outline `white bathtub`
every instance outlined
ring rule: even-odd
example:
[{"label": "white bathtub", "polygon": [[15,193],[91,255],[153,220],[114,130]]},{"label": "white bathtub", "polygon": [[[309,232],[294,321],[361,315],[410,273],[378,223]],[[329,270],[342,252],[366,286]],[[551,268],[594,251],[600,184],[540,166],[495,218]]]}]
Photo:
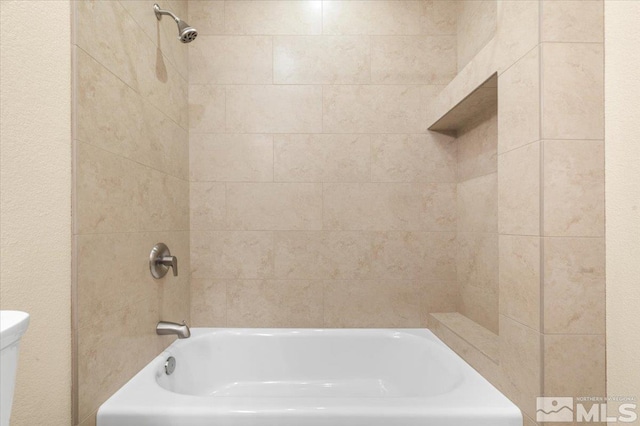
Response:
[{"label": "white bathtub", "polygon": [[[264,329],[214,329],[192,329],[192,338],[175,342],[141,371],[99,408],[97,426],[418,426],[522,426],[521,412],[513,404],[428,330]],[[171,355],[177,361],[172,375],[165,374],[165,362]]]}]

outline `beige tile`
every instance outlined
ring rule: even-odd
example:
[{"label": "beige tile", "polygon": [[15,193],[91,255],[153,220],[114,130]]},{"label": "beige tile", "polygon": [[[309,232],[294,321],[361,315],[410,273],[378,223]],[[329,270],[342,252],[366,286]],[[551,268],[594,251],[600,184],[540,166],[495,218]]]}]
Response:
[{"label": "beige tile", "polygon": [[190,2],[188,9],[189,17],[188,21],[191,26],[195,27],[198,31],[199,35],[223,34],[225,29],[224,22],[225,2],[221,0],[199,0]]},{"label": "beige tile", "polygon": [[191,327],[226,327],[227,303],[227,281],[212,279],[198,278],[191,280]]},{"label": "beige tile", "polygon": [[448,136],[430,132],[423,135],[372,135],[371,140],[371,181],[383,182],[455,182],[456,174],[456,143]]},{"label": "beige tile", "polygon": [[372,277],[373,248],[371,234],[362,232],[302,231],[275,232],[275,249],[274,260],[276,277],[284,279],[366,279]]},{"label": "beige tile", "polygon": [[386,35],[455,35],[455,6],[452,2],[430,1],[350,1],[323,1],[323,34],[363,34]]},{"label": "beige tile", "polygon": [[227,34],[268,34],[275,35],[298,34],[320,34],[322,30],[322,2],[318,0],[310,1],[225,1],[225,29]]},{"label": "beige tile", "polygon": [[493,64],[501,72],[510,66],[532,49],[539,43],[539,18],[540,14],[539,9],[539,0],[518,0],[516,1],[499,1],[497,4],[496,46],[494,52],[495,56],[492,60]]},{"label": "beige tile", "polygon": [[541,288],[540,238],[533,236],[522,236],[500,235],[499,240],[499,263],[500,313],[535,330],[540,330]]},{"label": "beige tile", "polygon": [[546,139],[604,139],[604,91],[603,48],[602,44],[586,43],[544,43],[542,50],[542,71],[543,75],[542,96],[542,136]]},{"label": "beige tile", "polygon": [[545,395],[587,396],[606,397],[606,390],[605,335],[544,335],[544,387]]},{"label": "beige tile", "polygon": [[370,137],[366,135],[310,134],[297,134],[293,135],[274,135],[274,177],[276,181],[285,182],[362,182],[370,180],[371,170],[370,152],[371,150]]},{"label": "beige tile", "polygon": [[482,287],[460,284],[460,312],[471,320],[493,333],[498,333],[499,326],[498,322],[498,292],[496,287]]},{"label": "beige tile", "polygon": [[371,79],[374,84],[427,84],[446,85],[456,74],[456,66],[455,62],[456,42],[455,36],[377,36],[371,38]]},{"label": "beige tile", "polygon": [[542,395],[541,368],[542,337],[539,333],[519,323],[501,315],[500,320],[500,364],[502,368],[502,380],[503,392],[527,415],[535,417],[536,409],[535,405],[536,397]]},{"label": "beige tile", "polygon": [[550,236],[604,236],[604,205],[605,201],[604,186],[604,141],[562,141],[555,141],[544,141],[544,234]]},{"label": "beige tile", "polygon": [[458,152],[457,161],[457,178],[458,182],[497,172],[497,141],[498,137],[497,126],[497,116],[495,111],[484,120],[460,130],[455,143]]},{"label": "beige tile", "polygon": [[574,0],[544,0],[542,4],[541,35],[541,41],[562,42],[603,42],[604,34],[604,3],[600,0],[590,0],[586,1]]},{"label": "beige tile", "polygon": [[425,294],[422,296],[424,301],[422,327],[426,327],[428,323],[428,314],[435,312],[457,312],[459,309],[459,289],[456,281],[437,281],[427,280]]},{"label": "beige tile", "polygon": [[273,233],[268,231],[204,231],[196,233],[191,233],[191,273],[192,279],[206,279],[221,278],[226,279],[251,278],[268,278],[273,277]]},{"label": "beige tile", "polygon": [[544,272],[545,276],[544,289],[544,324],[546,333],[568,333],[605,334],[605,246],[602,238],[544,238]]},{"label": "beige tile", "polygon": [[372,255],[374,276],[383,279],[398,279],[415,280],[426,279],[439,282],[450,282],[456,280],[456,235],[452,232],[374,232],[373,237],[373,251]]},{"label": "beige tile", "polygon": [[232,229],[255,230],[313,230],[322,229],[322,184],[312,183],[227,183],[227,226]]},{"label": "beige tile", "polygon": [[226,187],[225,183],[213,182],[190,182],[189,186],[190,194],[190,228],[197,231],[204,230],[220,230],[225,228],[226,224]]},{"label": "beige tile", "polygon": [[290,328],[321,327],[323,320],[322,291],[323,293],[322,281],[266,280],[227,281],[228,302],[227,309],[227,322],[229,327],[285,327]]},{"label": "beige tile", "polygon": [[482,0],[480,1],[457,1],[457,69],[460,70],[466,66],[470,61],[494,36],[496,32],[497,6],[498,2],[491,0]]},{"label": "beige tile", "polygon": [[168,175],[84,143],[78,141],[76,156],[77,171],[76,182],[76,229],[79,234],[106,232],[126,232],[150,230],[187,230],[189,226],[188,199],[189,195],[188,182]]},{"label": "beige tile", "polygon": [[[135,308],[141,301],[161,297],[164,285],[188,289],[189,249],[189,239],[187,230],[182,232],[155,232],[98,234],[82,235],[76,236],[77,258],[77,314],[79,327],[89,327],[98,322],[105,320],[120,310],[127,308]],[[145,258],[148,259],[151,248],[160,241],[166,243],[179,261],[179,277],[169,275],[159,280],[154,279],[150,274],[148,268],[140,267]],[[111,254],[112,261],[104,262],[105,247]],[[188,299],[188,290],[185,297],[179,295],[178,299]],[[120,265],[114,269],[114,264]],[[131,261],[136,258],[140,261]]]},{"label": "beige tile", "polygon": [[324,326],[332,328],[367,327],[420,327],[422,323],[423,296],[425,284],[417,281],[390,280],[382,281],[368,281],[349,280],[345,281],[324,281]]},{"label": "beige tile", "polygon": [[279,84],[362,84],[371,82],[370,69],[370,42],[368,37],[358,36],[280,36],[273,39],[274,83]]},{"label": "beige tile", "polygon": [[266,182],[273,181],[273,137],[269,135],[261,135],[207,134],[195,134],[190,136],[190,176],[193,181],[231,181],[240,182],[244,181],[259,182]]},{"label": "beige tile", "polygon": [[540,142],[536,142],[498,156],[498,226],[500,234],[535,235],[539,235],[540,231]]},{"label": "beige tile", "polygon": [[457,278],[462,290],[474,287],[484,289],[485,293],[495,295],[496,302],[494,314],[497,322],[498,269],[498,235],[494,233],[458,233],[456,241],[457,243],[456,256]]},{"label": "beige tile", "polygon": [[189,129],[191,134],[198,133],[223,133],[225,130],[225,87],[210,86],[189,85]]},{"label": "beige tile", "polygon": [[198,38],[197,43],[190,44],[189,61],[189,80],[191,84],[267,84],[273,82],[273,51],[272,38],[268,36],[209,36],[203,35]]},{"label": "beige tile", "polygon": [[98,409],[101,404],[105,401],[159,353],[170,340],[159,339],[155,332],[155,327],[160,317],[157,307],[157,298],[141,301],[138,306],[125,308],[89,327],[79,328],[78,336],[78,418],[84,419]]},{"label": "beige tile", "polygon": [[79,426],[96,426],[97,418],[97,411],[90,415],[79,424]]},{"label": "beige tile", "polygon": [[174,66],[164,57],[162,53],[119,2],[107,1],[78,1],[76,17],[77,27],[75,32],[77,45],[130,86],[144,98],[186,129],[188,120],[186,104],[187,100],[187,83]]},{"label": "beige tile", "polygon": [[[500,388],[500,376],[499,365],[495,361],[454,331],[432,316],[429,322],[429,329],[448,346],[496,387]],[[475,336],[479,335],[473,330]]]},{"label": "beige tile", "polygon": [[[160,21],[150,18],[155,16],[151,14],[155,0],[125,0],[119,2],[132,17],[145,34],[159,49],[162,53],[177,69],[185,80],[188,78],[188,51],[177,39],[177,32],[172,20],[167,17]],[[186,2],[176,2],[169,5],[167,2],[164,6],[170,9],[179,16],[186,19]]]},{"label": "beige tile", "polygon": [[402,183],[364,184],[324,184],[324,228],[335,230],[412,230],[451,231],[455,229],[455,216],[452,211],[455,201],[455,184],[406,184]]},{"label": "beige tile", "polygon": [[318,86],[305,86],[301,85],[283,86],[231,86],[226,89],[227,102],[226,107],[226,129],[231,132],[264,133],[318,133],[322,131],[322,88]]},{"label": "beige tile", "polygon": [[80,141],[86,142],[115,154],[173,175],[185,179],[188,172],[187,154],[188,136],[187,132],[167,116],[161,113],[132,89],[80,49],[75,49],[77,63],[76,104],[76,136]]},{"label": "beige tile", "polygon": [[498,202],[497,173],[487,175],[471,179],[457,184],[457,226],[458,232],[497,232],[497,216]]},{"label": "beige tile", "polygon": [[499,98],[498,109],[498,152],[503,153],[540,139],[540,48],[535,48],[506,71],[499,77],[498,94]]},{"label": "beige tile", "polygon": [[426,131],[427,100],[435,93],[438,87],[430,86],[351,85],[340,85],[338,86],[326,86],[323,90],[323,126],[325,132],[338,133],[422,133]]}]

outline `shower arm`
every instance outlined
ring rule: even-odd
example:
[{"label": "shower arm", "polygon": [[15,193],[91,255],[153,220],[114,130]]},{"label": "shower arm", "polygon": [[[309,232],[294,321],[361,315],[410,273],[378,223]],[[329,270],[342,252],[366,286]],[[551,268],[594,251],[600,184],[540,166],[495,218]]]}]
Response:
[{"label": "shower arm", "polygon": [[175,14],[168,10],[161,9],[158,4],[154,4],[153,8],[158,21],[160,21],[162,17],[162,15],[168,15],[172,17],[175,21],[178,24],[181,20]]}]

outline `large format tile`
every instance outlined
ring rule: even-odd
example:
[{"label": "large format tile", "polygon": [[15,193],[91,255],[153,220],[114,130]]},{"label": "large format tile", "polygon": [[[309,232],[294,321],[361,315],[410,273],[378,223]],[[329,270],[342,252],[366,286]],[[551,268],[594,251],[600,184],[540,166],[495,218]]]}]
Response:
[{"label": "large format tile", "polygon": [[560,42],[603,42],[604,34],[604,2],[600,0],[590,0],[586,1],[574,0],[542,0],[541,33],[541,41]]},{"label": "large format tile", "polygon": [[225,1],[225,33],[230,34],[269,34],[273,35],[296,34],[320,34],[322,30],[322,4],[321,0],[299,1],[273,0],[256,1]]},{"label": "large format tile", "polygon": [[499,1],[497,4],[497,16],[495,56],[492,60],[493,68],[497,68],[500,73],[510,66],[532,49],[539,44],[540,24],[540,5],[538,0],[518,0],[516,1]]},{"label": "large format tile", "polygon": [[368,37],[358,36],[280,36],[273,39],[274,84],[357,84],[369,83],[371,79],[370,72],[370,43]]},{"label": "large format tile", "polygon": [[448,231],[454,230],[456,221],[454,212],[455,198],[455,184],[417,184],[395,183],[343,184],[324,184],[324,228],[338,230],[415,230]]},{"label": "large format tile", "polygon": [[226,199],[227,209],[227,226],[231,229],[256,230],[315,230],[322,229],[322,184],[312,183],[228,183]]},{"label": "large format tile", "polygon": [[[494,233],[457,233],[456,261],[457,277],[459,284],[465,288],[472,287],[477,287],[486,289],[488,293],[496,294],[496,302],[497,304],[498,284],[498,235]],[[496,310],[496,320],[497,318],[497,308]]]},{"label": "large format tile", "polygon": [[539,235],[540,229],[540,142],[536,142],[498,156],[498,226],[500,234],[533,235]]},{"label": "large format tile", "polygon": [[201,36],[190,49],[189,56],[189,78],[190,84],[267,84],[273,82],[273,51],[272,38],[267,36]]},{"label": "large format tile", "polygon": [[429,133],[424,135],[407,135],[403,134],[395,135],[372,135],[371,140],[371,180],[375,182],[455,182],[456,172],[456,144],[450,137],[435,133]]},{"label": "large format tile", "polygon": [[598,43],[544,43],[542,50],[542,138],[547,139],[604,139],[604,58],[603,45]]},{"label": "large format tile", "polygon": [[76,100],[76,138],[84,142],[89,143],[117,155],[122,156],[181,178],[185,179],[188,171],[187,158],[188,134],[185,130],[164,114],[160,112],[141,96],[82,50],[75,49],[77,65]]},{"label": "large format tile", "polygon": [[200,0],[196,1],[193,1],[188,4],[188,10],[189,16],[188,23],[198,30],[199,35],[205,35],[220,34],[224,33],[224,28],[225,2],[222,0]]},{"label": "large format tile", "polygon": [[605,335],[544,335],[544,389],[545,395],[563,395],[579,397],[583,396],[606,397]]},{"label": "large format tile", "polygon": [[485,119],[460,130],[456,139],[457,150],[458,154],[457,159],[457,182],[497,172],[497,142],[498,138],[497,123],[497,114],[494,112]]},{"label": "large format tile", "polygon": [[429,86],[347,85],[323,87],[323,126],[325,132],[336,133],[421,133],[426,131],[427,99],[436,92],[437,87]]},{"label": "large format tile", "polygon": [[497,232],[498,226],[498,181],[496,172],[486,175],[471,179],[457,184],[457,228],[458,232]]},{"label": "large format tile", "polygon": [[226,128],[228,132],[265,133],[318,133],[322,131],[322,87],[318,86],[289,85],[282,86],[252,85],[254,86],[229,86],[226,90]]},{"label": "large format tile", "polygon": [[273,233],[268,231],[203,231],[191,234],[191,279],[206,279],[217,278],[236,279],[241,278],[256,279],[269,278],[273,277]]},{"label": "large format tile", "polygon": [[372,235],[366,232],[338,231],[284,231],[275,233],[275,247],[274,251],[275,277],[282,279],[367,279],[373,276],[373,258]]},{"label": "large format tile", "polygon": [[323,1],[323,34],[413,35],[452,35],[456,33],[455,20],[455,3],[438,1],[404,1],[400,0],[360,1],[347,0],[343,1],[332,1]]},{"label": "large format tile", "polygon": [[190,228],[192,231],[209,230],[218,230],[225,229],[226,225],[226,187],[225,183],[215,182],[190,182],[189,186],[190,194]]},{"label": "large format tile", "polygon": [[374,276],[378,278],[389,279],[412,279],[416,280],[423,279],[440,282],[450,282],[456,280],[456,235],[452,232],[416,232],[388,231],[373,233],[373,251],[372,255]]},{"label": "large format tile", "polygon": [[82,142],[77,142],[76,162],[77,166],[76,187],[76,229],[79,234],[106,232],[131,232],[149,230],[186,230],[189,226],[188,200],[189,196],[188,182],[168,175]]},{"label": "large format tile", "polygon": [[418,281],[391,280],[373,281],[348,280],[346,281],[324,281],[324,327],[337,328],[362,327],[372,328],[379,327],[422,327],[423,298],[425,283]]},{"label": "large format tile", "polygon": [[498,333],[499,327],[499,319],[498,306],[499,300],[498,293],[498,289],[494,287],[485,287],[470,285],[465,285],[460,283],[460,312],[471,320],[493,333]]},{"label": "large format tile", "polygon": [[199,133],[223,133],[225,130],[225,119],[226,99],[224,87],[214,86],[189,85],[189,126],[190,134]]},{"label": "large format tile", "polygon": [[268,280],[235,280],[226,282],[228,295],[227,310],[227,326],[232,327],[282,327],[305,328],[309,327],[318,328],[322,326],[323,318],[323,290],[322,281]]},{"label": "large format tile", "polygon": [[455,52],[455,36],[377,36],[371,38],[371,81],[375,84],[424,84],[445,85],[456,75]]},{"label": "large format tile", "polygon": [[266,182],[273,181],[273,145],[272,136],[268,135],[224,134],[192,134],[190,140],[190,176],[192,180],[199,181]]},{"label": "large format tile", "polygon": [[498,88],[499,101],[498,106],[498,152],[503,153],[540,139],[540,48],[535,48],[517,62],[500,76]]},{"label": "large format tile", "polygon": [[226,327],[227,301],[227,281],[210,278],[195,278],[191,280],[191,327]]},{"label": "large format tile", "polygon": [[362,182],[369,181],[371,173],[370,156],[371,147],[369,135],[312,134],[293,134],[291,135],[274,135],[274,180],[281,182]]},{"label": "large format tile", "polygon": [[502,391],[527,415],[535,418],[536,412],[535,401],[538,396],[542,395],[542,385],[541,368],[543,360],[541,355],[542,351],[542,337],[540,333],[502,315],[500,315],[500,364],[502,368]]},{"label": "large format tile", "polygon": [[544,319],[545,333],[556,333],[605,334],[605,247],[603,238],[563,238],[549,237],[544,239]]},{"label": "large format tile", "polygon": [[461,71],[470,61],[491,39],[496,34],[497,6],[498,2],[491,0],[479,0],[474,1],[457,1],[457,69]]},{"label": "large format tile", "polygon": [[544,141],[544,235],[551,236],[604,236],[605,226],[605,211],[604,145],[603,141],[579,141],[573,140],[565,141]]},{"label": "large format tile", "polygon": [[541,320],[540,316],[541,308],[541,258],[540,237],[534,236],[523,236],[501,235],[499,239],[499,263],[500,313],[535,330],[540,331]]}]

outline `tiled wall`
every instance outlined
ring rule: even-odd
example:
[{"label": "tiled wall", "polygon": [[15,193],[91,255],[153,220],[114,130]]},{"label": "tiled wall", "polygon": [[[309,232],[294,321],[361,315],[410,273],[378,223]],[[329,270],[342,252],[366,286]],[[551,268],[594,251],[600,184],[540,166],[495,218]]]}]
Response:
[{"label": "tiled wall", "polygon": [[192,323],[203,326],[310,327],[416,327],[425,325],[426,312],[456,310],[457,298],[455,267],[456,148],[450,137],[426,133],[427,104],[456,74],[455,1],[192,1],[189,20],[201,34],[189,47],[189,92],[191,209]]},{"label": "tiled wall", "polygon": [[[176,27],[172,20],[166,19],[158,24],[152,9],[153,1],[74,1],[75,37],[74,54],[74,157],[75,179],[74,198],[75,290],[74,294],[75,350],[74,374],[75,390],[74,424],[91,425],[95,423],[95,412],[105,400],[170,343],[171,339],[155,335],[155,325],[159,319],[174,321],[189,320],[189,204],[188,159],[187,48],[176,39]],[[165,242],[179,259],[180,276],[154,280],[149,273],[148,258],[152,246],[159,241]],[[187,16],[187,3],[175,1],[163,3],[181,16]]]},{"label": "tiled wall", "polygon": [[494,0],[457,0],[457,67],[459,71],[463,69],[480,50],[494,37],[496,32],[497,12],[498,1]]},{"label": "tiled wall", "polygon": [[498,333],[498,238],[497,137],[497,112],[494,108],[476,119],[458,132],[456,141],[458,154],[457,161],[457,261],[457,279],[460,297],[459,312],[496,334]]}]

